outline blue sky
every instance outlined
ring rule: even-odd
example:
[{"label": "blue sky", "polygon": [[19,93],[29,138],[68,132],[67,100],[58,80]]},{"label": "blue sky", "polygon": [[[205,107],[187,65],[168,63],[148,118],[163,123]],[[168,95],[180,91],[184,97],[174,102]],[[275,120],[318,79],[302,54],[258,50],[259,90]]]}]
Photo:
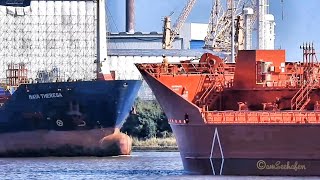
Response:
[{"label": "blue sky", "polygon": [[[270,13],[274,14],[276,21],[276,48],[286,49],[287,59],[290,61],[301,60],[302,56],[302,53],[299,47],[303,42],[314,42],[316,48],[320,49],[320,18],[319,14],[320,0],[284,0],[283,9],[284,16],[282,20],[282,11],[281,0],[270,0]],[[187,1],[188,0],[135,0],[136,15],[135,18],[135,31],[148,32],[155,31],[160,32],[162,27],[162,18],[174,11],[172,18],[173,23],[175,22]],[[107,0],[108,6],[108,14],[112,16],[110,19],[110,28],[112,32],[123,31],[125,30],[125,0]],[[198,0],[188,18],[187,22],[207,23],[209,17],[212,0]]]}]

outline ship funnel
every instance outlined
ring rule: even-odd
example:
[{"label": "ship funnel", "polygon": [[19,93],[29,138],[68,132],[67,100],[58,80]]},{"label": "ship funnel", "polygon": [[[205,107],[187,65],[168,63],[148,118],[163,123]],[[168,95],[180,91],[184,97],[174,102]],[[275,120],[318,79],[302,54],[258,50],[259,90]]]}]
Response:
[{"label": "ship funnel", "polygon": [[135,16],[134,9],[134,0],[126,0],[126,32],[130,33],[134,33],[134,23],[135,19],[134,21]]}]

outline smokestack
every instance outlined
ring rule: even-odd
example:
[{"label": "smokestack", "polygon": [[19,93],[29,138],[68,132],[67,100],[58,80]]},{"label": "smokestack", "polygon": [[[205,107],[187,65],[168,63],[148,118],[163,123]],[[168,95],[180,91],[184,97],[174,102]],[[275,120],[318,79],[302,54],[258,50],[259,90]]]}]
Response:
[{"label": "smokestack", "polygon": [[134,0],[126,0],[126,32],[130,33],[134,33],[134,14],[135,16],[134,11]]}]

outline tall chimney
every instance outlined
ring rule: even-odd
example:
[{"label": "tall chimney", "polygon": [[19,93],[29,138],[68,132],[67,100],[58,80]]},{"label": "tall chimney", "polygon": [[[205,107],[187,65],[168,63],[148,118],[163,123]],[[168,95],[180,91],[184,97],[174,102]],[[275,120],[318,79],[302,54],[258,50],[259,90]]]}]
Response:
[{"label": "tall chimney", "polygon": [[135,22],[134,18],[135,14],[134,13],[134,0],[126,0],[126,32],[130,33],[134,33],[134,20]]}]

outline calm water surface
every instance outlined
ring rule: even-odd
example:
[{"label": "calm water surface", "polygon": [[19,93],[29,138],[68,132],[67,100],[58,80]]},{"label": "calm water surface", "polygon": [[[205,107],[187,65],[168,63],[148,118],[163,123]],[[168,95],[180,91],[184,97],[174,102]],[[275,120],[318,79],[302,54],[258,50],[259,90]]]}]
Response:
[{"label": "calm water surface", "polygon": [[187,175],[184,171],[180,157],[179,152],[133,152],[131,156],[111,157],[104,158],[92,157],[58,158],[54,157],[44,158],[4,158],[0,159],[0,179],[47,179],[52,179],[56,180],[61,179],[139,179],[221,179],[223,180],[230,179],[234,180],[243,179],[257,180],[264,179],[319,179],[315,177],[309,178],[298,177],[300,178],[268,177],[228,177],[196,176]]}]

